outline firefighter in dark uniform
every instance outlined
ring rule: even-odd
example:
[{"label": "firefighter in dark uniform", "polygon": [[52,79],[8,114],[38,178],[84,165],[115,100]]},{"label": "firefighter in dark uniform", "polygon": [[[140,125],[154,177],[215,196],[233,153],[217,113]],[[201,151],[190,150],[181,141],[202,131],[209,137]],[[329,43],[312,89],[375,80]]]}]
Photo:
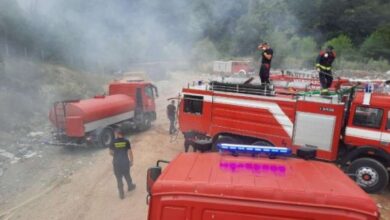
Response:
[{"label": "firefighter in dark uniform", "polygon": [[176,109],[175,102],[173,99],[170,104],[167,107],[167,116],[170,122],[170,124],[169,133],[172,134],[176,131],[175,125],[176,115]]},{"label": "firefighter in dark uniform", "polygon": [[263,43],[258,46],[258,50],[261,50],[262,52],[262,59],[259,73],[262,85],[263,84],[268,84],[270,83],[269,78],[271,66],[271,62],[273,57],[273,50],[269,45],[267,42]]},{"label": "firefighter in dark uniform", "polygon": [[197,150],[196,143],[195,145],[194,139],[195,141],[195,136],[193,134],[189,133],[183,133],[185,139],[184,144],[184,151],[187,152],[189,151],[191,145],[193,149],[193,152],[196,152]]},{"label": "firefighter in dark uniform", "polygon": [[130,174],[130,168],[133,164],[133,154],[131,149],[131,145],[129,141],[123,137],[123,134],[120,128],[116,128],[115,131],[115,139],[113,143],[110,147],[110,153],[113,157],[113,163],[114,173],[117,180],[118,191],[120,199],[124,199],[123,178],[124,177],[127,183],[128,191],[134,190],[136,186],[132,181]]},{"label": "firefighter in dark uniform", "polygon": [[325,51],[321,51],[317,58],[316,63],[316,69],[319,73],[319,77],[321,86],[321,93],[325,94],[328,93],[328,89],[332,84],[333,80],[332,71],[332,64],[336,57],[336,53],[333,51],[333,47],[329,45],[326,49]]}]

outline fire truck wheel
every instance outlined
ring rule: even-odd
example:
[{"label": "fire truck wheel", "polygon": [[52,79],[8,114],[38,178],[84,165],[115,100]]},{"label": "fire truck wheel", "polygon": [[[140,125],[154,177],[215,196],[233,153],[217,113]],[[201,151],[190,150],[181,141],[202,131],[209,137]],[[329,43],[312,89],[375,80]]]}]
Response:
[{"label": "fire truck wheel", "polygon": [[218,150],[218,144],[223,143],[225,143],[236,144],[240,142],[235,138],[231,136],[221,135],[213,142],[211,151],[213,152],[217,152]]},{"label": "fire truck wheel", "polygon": [[144,131],[150,128],[151,126],[151,121],[149,117],[150,116],[145,116],[143,120],[141,126],[140,124],[139,129],[140,131]]},{"label": "fire truck wheel", "polygon": [[240,75],[246,76],[247,74],[247,72],[243,69],[242,69],[237,73]]},{"label": "fire truck wheel", "polygon": [[144,131],[148,130],[151,126],[151,118],[148,114],[144,114],[141,118],[141,120],[137,126],[136,130],[141,132]]},{"label": "fire truck wheel", "polygon": [[98,142],[100,147],[105,148],[109,147],[113,142],[115,137],[114,138],[114,133],[112,128],[108,127],[106,127],[100,132],[98,138]]},{"label": "fire truck wheel", "polygon": [[383,164],[374,159],[370,158],[361,158],[352,162],[350,166],[348,167],[347,171],[350,177],[360,186],[368,193],[375,193],[380,191],[384,189],[387,185],[389,181],[389,174]]}]

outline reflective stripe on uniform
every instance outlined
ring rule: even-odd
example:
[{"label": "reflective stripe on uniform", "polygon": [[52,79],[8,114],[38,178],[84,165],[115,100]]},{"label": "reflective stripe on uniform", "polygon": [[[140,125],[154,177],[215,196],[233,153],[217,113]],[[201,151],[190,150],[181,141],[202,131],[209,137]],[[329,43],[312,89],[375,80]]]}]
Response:
[{"label": "reflective stripe on uniform", "polygon": [[116,142],[118,143],[114,143],[115,148],[125,148],[126,146],[126,142]]},{"label": "reflective stripe on uniform", "polygon": [[320,64],[316,64],[316,67],[322,69],[323,70],[327,70],[328,71],[332,69],[332,67],[331,66],[327,67]]}]

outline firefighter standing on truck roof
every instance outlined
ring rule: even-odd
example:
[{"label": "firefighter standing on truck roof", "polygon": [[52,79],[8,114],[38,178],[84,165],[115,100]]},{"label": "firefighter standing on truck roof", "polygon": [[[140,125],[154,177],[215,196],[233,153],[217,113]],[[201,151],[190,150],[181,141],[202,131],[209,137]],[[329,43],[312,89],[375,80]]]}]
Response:
[{"label": "firefighter standing on truck roof", "polygon": [[321,51],[317,58],[316,65],[316,69],[319,73],[319,77],[321,86],[321,93],[327,93],[328,89],[331,85],[333,80],[332,71],[332,64],[335,58],[336,58],[336,54],[333,50],[333,46],[329,45],[326,49],[325,51]]},{"label": "firefighter standing on truck roof", "polygon": [[262,85],[263,84],[268,84],[270,83],[269,78],[270,73],[271,63],[273,56],[273,50],[269,45],[269,44],[265,42],[261,44],[260,44],[257,49],[262,51],[262,59],[259,73]]},{"label": "firefighter standing on truck roof", "polygon": [[175,102],[173,99],[170,104],[167,107],[167,116],[170,121],[170,123],[169,134],[173,134],[176,130],[175,126],[176,114],[176,109]]},{"label": "firefighter standing on truck roof", "polygon": [[123,137],[123,133],[119,127],[115,131],[115,139],[113,143],[110,147],[110,153],[113,157],[113,164],[114,172],[117,182],[118,190],[120,199],[124,199],[124,195],[123,182],[122,178],[124,177],[127,183],[128,191],[134,190],[136,186],[132,181],[130,174],[130,168],[133,164],[133,154],[131,149],[131,145],[129,141]]}]

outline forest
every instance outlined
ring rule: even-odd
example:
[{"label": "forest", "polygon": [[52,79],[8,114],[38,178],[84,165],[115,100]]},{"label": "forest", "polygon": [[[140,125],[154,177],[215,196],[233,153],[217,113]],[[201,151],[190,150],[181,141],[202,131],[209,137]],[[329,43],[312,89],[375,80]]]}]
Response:
[{"label": "forest", "polygon": [[386,0],[248,0],[233,1],[229,0],[112,0],[108,4],[106,0],[91,0],[87,1],[73,0],[0,0],[0,59],[11,57],[25,57],[51,63],[60,64],[84,70],[104,69],[113,70],[124,68],[131,63],[157,61],[171,61],[190,60],[196,63],[217,59],[229,59],[245,57],[260,58],[256,48],[259,43],[265,41],[270,43],[275,52],[273,63],[275,67],[290,68],[312,68],[316,55],[320,49],[330,44],[334,47],[338,56],[337,61],[337,68],[388,70],[390,57],[390,2]]}]

